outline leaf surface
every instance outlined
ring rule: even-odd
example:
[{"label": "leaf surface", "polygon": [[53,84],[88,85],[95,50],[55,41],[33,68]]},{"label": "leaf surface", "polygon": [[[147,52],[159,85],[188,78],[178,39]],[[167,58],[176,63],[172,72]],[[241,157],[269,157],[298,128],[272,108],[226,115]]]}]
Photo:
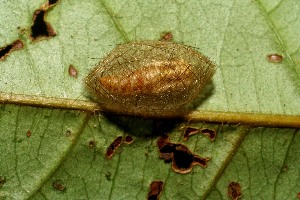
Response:
[{"label": "leaf surface", "polygon": [[[45,19],[54,28],[57,36],[34,42],[29,38],[33,14],[44,2],[40,1],[5,1],[1,3],[0,46],[3,47],[18,39],[22,40],[25,48],[10,53],[0,64],[0,99],[2,104],[0,111],[0,199],[145,199],[150,189],[150,182],[161,179],[164,183],[161,199],[228,199],[228,185],[232,182],[238,182],[241,186],[242,196],[246,199],[296,199],[299,194],[299,147],[299,129],[273,128],[254,128],[244,125],[218,124],[178,121],[163,122],[172,142],[186,145],[193,154],[211,158],[206,169],[195,166],[190,173],[180,174],[173,171],[170,164],[160,159],[157,144],[158,134],[163,131],[157,128],[157,120],[147,120],[101,115],[69,109],[79,101],[87,102],[91,101],[85,89],[83,79],[96,63],[118,44],[136,40],[158,40],[163,32],[172,32],[175,41],[194,47],[207,56],[219,66],[213,80],[213,87],[196,110],[201,111],[240,113],[255,113],[271,115],[300,116],[300,56],[299,45],[300,41],[299,0],[231,1],[118,1],[61,1],[47,12]],[[206,135],[199,134],[192,136],[187,140],[183,140],[184,128],[188,127],[209,128],[217,131],[217,139],[211,142]],[[110,160],[105,155],[108,147],[117,137],[131,135],[134,140],[132,144],[122,143]],[[279,63],[270,62],[266,56],[276,53],[283,56],[283,61]],[[78,73],[78,78],[69,76],[69,65],[74,66]],[[35,101],[34,106],[24,106],[26,97]],[[46,108],[54,99],[60,105],[55,108]],[[62,191],[54,184],[58,181],[66,188]]]}]

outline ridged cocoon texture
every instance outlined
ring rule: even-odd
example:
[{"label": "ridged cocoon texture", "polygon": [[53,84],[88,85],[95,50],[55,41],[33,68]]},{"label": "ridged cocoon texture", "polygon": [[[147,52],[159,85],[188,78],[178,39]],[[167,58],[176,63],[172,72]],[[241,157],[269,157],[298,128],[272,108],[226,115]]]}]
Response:
[{"label": "ridged cocoon texture", "polygon": [[206,84],[211,80],[216,68],[215,64],[206,57],[192,48],[177,43],[157,41],[141,41],[139,42],[133,42],[117,46],[91,71],[85,80],[88,88],[96,98],[103,110],[116,113],[158,117],[166,115],[175,114],[180,111],[184,111],[184,106],[188,103],[195,99]]}]

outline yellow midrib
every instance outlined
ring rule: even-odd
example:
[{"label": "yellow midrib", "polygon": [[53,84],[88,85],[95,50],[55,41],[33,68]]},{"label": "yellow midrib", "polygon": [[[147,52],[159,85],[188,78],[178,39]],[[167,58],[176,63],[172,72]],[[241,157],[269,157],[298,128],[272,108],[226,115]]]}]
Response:
[{"label": "yellow midrib", "polygon": [[[274,114],[254,113],[232,112],[209,111],[203,110],[199,110],[188,113],[184,113],[168,114],[159,118],[182,118],[188,121],[196,121],[209,122],[229,124],[244,124],[252,126],[273,127],[281,127],[300,128],[300,115],[284,115]],[[46,97],[30,95],[13,94],[3,93],[0,92],[0,103],[5,104],[28,105],[28,106],[45,107],[79,110],[89,112],[102,111],[98,104],[90,101],[61,98]],[[154,116],[143,116],[147,118]],[[128,115],[131,113],[127,113]]]}]

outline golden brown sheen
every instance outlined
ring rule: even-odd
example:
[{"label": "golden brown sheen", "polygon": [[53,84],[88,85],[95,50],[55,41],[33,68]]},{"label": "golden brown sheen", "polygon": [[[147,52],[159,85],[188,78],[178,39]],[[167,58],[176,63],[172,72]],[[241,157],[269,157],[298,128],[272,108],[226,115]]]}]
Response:
[{"label": "golden brown sheen", "polygon": [[119,45],[106,56],[90,73],[86,79],[86,83],[90,91],[96,98],[103,109],[107,111],[118,113],[158,117],[174,112],[183,111],[185,105],[194,99],[211,79],[215,71],[215,64],[206,57],[192,48],[179,44],[171,42],[153,41],[140,41]]}]

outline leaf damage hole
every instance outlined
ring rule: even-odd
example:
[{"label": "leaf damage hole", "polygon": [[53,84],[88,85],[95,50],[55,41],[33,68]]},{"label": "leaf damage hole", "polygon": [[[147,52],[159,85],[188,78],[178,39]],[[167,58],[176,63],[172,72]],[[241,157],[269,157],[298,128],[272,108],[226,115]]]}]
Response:
[{"label": "leaf damage hole", "polygon": [[211,159],[207,158],[203,158],[197,155],[194,155],[185,145],[174,143],[170,143],[168,135],[164,135],[158,139],[157,143],[159,148],[160,158],[165,159],[163,160],[167,163],[172,162],[172,168],[175,172],[183,174],[191,172],[191,171],[195,165],[199,165],[204,168],[207,167],[207,162]]},{"label": "leaf damage hole", "polygon": [[186,140],[191,136],[196,134],[199,133],[199,129],[197,128],[191,127],[187,127],[184,132],[184,138],[182,139]]},{"label": "leaf damage hole", "polygon": [[283,56],[278,54],[271,54],[267,55],[267,60],[268,58],[269,62],[278,63],[282,61],[283,60]]},{"label": "leaf damage hole", "polygon": [[150,185],[150,193],[149,191],[147,199],[150,200],[159,200],[159,198],[163,189],[163,181],[153,181]]},{"label": "leaf damage hole", "polygon": [[172,41],[173,40],[173,36],[172,32],[163,32],[161,35],[160,41]]},{"label": "leaf damage hole", "polygon": [[56,34],[54,30],[50,24],[45,21],[45,13],[47,13],[43,10],[39,10],[35,11],[33,19],[33,24],[31,28],[31,34],[30,36],[33,41],[35,41],[39,39],[55,36]]},{"label": "leaf damage hole", "polygon": [[60,0],[49,0],[48,2],[49,6],[53,6]]},{"label": "leaf damage hole", "polygon": [[106,157],[110,159],[114,154],[118,147],[121,145],[123,137],[121,136],[118,137],[112,142],[108,148],[106,153]]},{"label": "leaf damage hole", "polygon": [[0,47],[0,61],[6,60],[5,59],[11,52],[15,50],[19,50],[23,48],[24,46],[23,42],[21,40],[17,40],[12,43],[4,47]]},{"label": "leaf damage hole", "polygon": [[205,128],[206,129],[202,129],[201,132],[202,134],[208,136],[211,141],[214,141],[216,137],[217,133],[216,131],[211,129]]},{"label": "leaf damage hole", "polygon": [[53,188],[59,191],[65,191],[66,189],[66,187],[64,183],[60,180],[57,180],[52,183]]},{"label": "leaf damage hole", "polygon": [[78,72],[75,67],[71,64],[70,64],[68,69],[69,75],[75,78],[79,77],[78,76]]},{"label": "leaf damage hole", "polygon": [[56,33],[50,24],[45,20],[48,10],[54,6],[60,1],[58,0],[50,0],[46,2],[40,7],[41,8],[34,12],[33,19],[33,24],[31,27],[31,32],[30,37],[32,41],[36,41],[40,39],[48,38],[56,36]]},{"label": "leaf damage hole", "polygon": [[126,144],[131,144],[134,140],[131,136],[127,135],[124,142]]},{"label": "leaf damage hole", "polygon": [[60,1],[58,0],[49,0],[47,1],[43,4],[42,4],[40,9],[45,10],[45,11],[51,8],[52,7],[53,7]]},{"label": "leaf damage hole", "polygon": [[242,197],[241,188],[239,183],[235,182],[231,182],[228,187],[228,189],[227,193],[229,197],[230,198],[234,200],[237,200]]}]

